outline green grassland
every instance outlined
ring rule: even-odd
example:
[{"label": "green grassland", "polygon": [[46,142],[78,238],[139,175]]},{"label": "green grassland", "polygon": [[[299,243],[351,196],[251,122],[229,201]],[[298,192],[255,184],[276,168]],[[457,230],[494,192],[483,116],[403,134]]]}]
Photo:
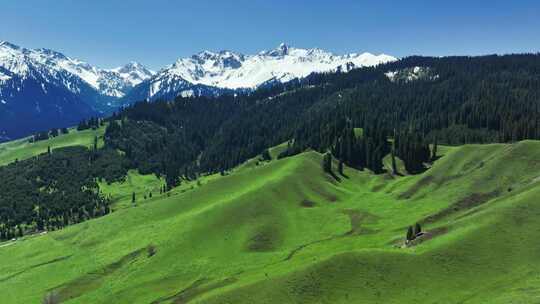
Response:
[{"label": "green grassland", "polygon": [[79,145],[88,147],[92,147],[94,142],[95,136],[98,136],[98,145],[100,148],[103,144],[103,136],[105,129],[105,125],[95,130],[90,129],[79,131],[73,128],[69,129],[69,134],[62,134],[56,137],[46,140],[38,141],[33,143],[29,142],[29,137],[5,143],[0,143],[0,165],[4,165],[14,161],[17,159],[22,160],[47,152],[48,146],[52,149],[69,146]]},{"label": "green grassland", "polygon": [[[419,175],[376,175],[345,167],[345,176],[332,177],[321,170],[322,155],[313,151],[282,159],[275,159],[286,143],[270,150],[272,161],[251,160],[224,175],[203,176],[197,181],[185,182],[167,194],[159,194],[160,180],[154,176],[143,176],[132,170],[124,183],[101,184],[101,191],[112,196],[115,207],[112,214],[43,235],[25,237],[18,241],[0,244],[0,303],[39,303],[46,293],[55,293],[62,303],[506,303],[540,303],[540,141],[524,141],[512,144],[472,145],[440,148],[442,156],[428,171]],[[427,233],[411,246],[403,246],[406,227],[420,221]],[[137,204],[131,204],[131,192],[137,192]],[[140,196],[151,191],[153,196],[145,200]],[[19,150],[9,155],[29,155]],[[4,151],[0,159],[7,163]]]}]

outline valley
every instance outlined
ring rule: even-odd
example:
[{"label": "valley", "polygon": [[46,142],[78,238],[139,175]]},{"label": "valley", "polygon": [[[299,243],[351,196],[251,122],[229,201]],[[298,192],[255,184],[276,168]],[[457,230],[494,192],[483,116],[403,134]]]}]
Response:
[{"label": "valley", "polygon": [[[288,158],[276,159],[284,145],[269,150],[272,160],[264,161],[258,156],[229,171],[226,175],[212,174],[184,183],[164,194],[155,191],[152,198],[141,198],[152,178],[132,172],[128,181],[101,188],[106,193],[112,193],[114,213],[42,235],[30,235],[0,246],[0,293],[6,303],[37,303],[48,294],[65,303],[276,303],[314,302],[320,303],[380,302],[389,303],[486,303],[530,302],[540,296],[537,260],[540,249],[536,236],[540,228],[535,218],[540,211],[539,196],[540,142],[524,141],[511,144],[439,146],[440,157],[427,172],[418,175],[396,176],[388,173],[379,175],[346,167],[338,180],[321,170],[322,155],[314,151],[308,151]],[[420,222],[425,235],[405,246],[406,227]],[[136,203],[132,203],[130,193],[137,191]],[[333,160],[334,171],[338,164]]]}]

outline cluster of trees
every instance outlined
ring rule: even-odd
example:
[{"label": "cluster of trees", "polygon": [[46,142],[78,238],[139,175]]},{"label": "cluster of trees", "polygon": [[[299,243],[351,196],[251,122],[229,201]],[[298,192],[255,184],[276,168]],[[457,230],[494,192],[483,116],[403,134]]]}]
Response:
[{"label": "cluster of trees", "polygon": [[[435,159],[435,156],[432,157],[432,153],[428,142],[418,133],[402,132],[398,132],[393,139],[393,146],[392,157],[397,156],[404,161],[406,171],[409,173],[414,174],[422,172],[425,168],[424,164]],[[435,140],[433,144],[434,151],[436,151],[437,142]],[[399,173],[395,168],[394,169],[394,173]],[[392,158],[393,164],[395,164],[395,160]]]},{"label": "cluster of trees", "polygon": [[47,131],[38,132],[34,134],[34,135],[30,137],[29,142],[38,142],[36,141],[46,140],[50,138],[55,137],[61,134],[68,134],[69,132],[70,131],[66,128],[52,128],[51,130]]},{"label": "cluster of trees", "polygon": [[93,118],[83,120],[79,122],[79,123],[77,126],[77,130],[82,131],[80,130],[92,129],[96,129],[104,125],[104,119],[96,117],[91,117]]},{"label": "cluster of trees", "polygon": [[103,149],[96,151],[92,151],[84,147],[67,147],[54,150],[30,159],[15,162],[0,168],[0,194],[0,239],[7,239],[35,231],[59,229],[67,225],[84,221],[88,219],[101,216],[110,212],[109,199],[100,193],[97,181],[102,180],[109,182],[123,179],[127,172],[128,163],[118,152],[111,149]]}]

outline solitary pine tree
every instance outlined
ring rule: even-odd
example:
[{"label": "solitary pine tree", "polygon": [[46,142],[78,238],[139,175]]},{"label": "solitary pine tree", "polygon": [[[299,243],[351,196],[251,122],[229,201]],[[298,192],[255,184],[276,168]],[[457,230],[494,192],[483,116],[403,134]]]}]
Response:
[{"label": "solitary pine tree", "polygon": [[52,130],[51,128],[50,135],[53,137],[55,137],[59,135],[58,129],[54,128]]},{"label": "solitary pine tree", "polygon": [[391,151],[391,155],[392,167],[393,174],[398,174],[397,169],[396,161],[395,158],[396,140],[396,131],[394,128],[394,135],[392,143]]},{"label": "solitary pine tree", "polygon": [[268,149],[265,149],[262,153],[262,157],[264,161],[269,161],[271,160],[271,156]]},{"label": "solitary pine tree", "polygon": [[416,223],[414,227],[414,235],[416,236],[421,233],[422,229],[421,231],[421,227],[419,223]]},{"label": "solitary pine tree", "polygon": [[132,203],[135,203],[136,201],[136,196],[134,191],[132,194]]},{"label": "solitary pine tree", "polygon": [[332,159],[331,154],[328,152],[324,154],[323,159],[322,166],[324,171],[328,173],[332,173],[332,167],[331,163]]},{"label": "solitary pine tree", "polygon": [[407,231],[406,240],[409,241],[413,240],[415,238],[413,230],[413,227],[411,226],[409,226]]},{"label": "solitary pine tree", "polygon": [[431,157],[431,161],[435,161],[437,157],[437,146],[438,146],[437,142],[437,138],[435,136],[434,145],[433,143],[433,148]]},{"label": "solitary pine tree", "polygon": [[392,168],[393,174],[398,174],[396,162],[395,157],[395,152],[394,148],[392,148],[391,153]]}]

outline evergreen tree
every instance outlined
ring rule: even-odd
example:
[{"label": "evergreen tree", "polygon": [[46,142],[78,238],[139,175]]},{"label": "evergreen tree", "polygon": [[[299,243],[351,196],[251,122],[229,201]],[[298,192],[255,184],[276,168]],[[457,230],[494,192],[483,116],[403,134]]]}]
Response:
[{"label": "evergreen tree", "polygon": [[52,130],[51,128],[50,135],[53,137],[55,137],[59,135],[58,129],[54,128]]},{"label": "evergreen tree", "polygon": [[437,137],[435,137],[435,138],[432,151],[431,160],[431,161],[435,161],[437,158],[437,148],[438,144],[437,141]]},{"label": "evergreen tree", "polygon": [[419,223],[416,223],[414,227],[414,236],[416,236],[421,233],[422,229],[421,231],[421,227]]},{"label": "evergreen tree", "polygon": [[415,235],[413,231],[413,227],[411,226],[409,226],[407,232],[406,236],[406,240],[409,241],[413,240],[415,237]]},{"label": "evergreen tree", "polygon": [[135,204],[136,200],[136,196],[135,192],[132,192],[132,203]]},{"label": "evergreen tree", "polygon": [[395,157],[395,152],[394,143],[391,151],[391,155],[392,169],[394,175],[397,175],[398,173]]},{"label": "evergreen tree", "polygon": [[328,152],[323,155],[322,167],[324,172],[332,174],[332,157],[330,153]]},{"label": "evergreen tree", "polygon": [[269,149],[265,149],[262,153],[262,157],[264,161],[270,161],[272,159],[270,153],[269,154]]}]

